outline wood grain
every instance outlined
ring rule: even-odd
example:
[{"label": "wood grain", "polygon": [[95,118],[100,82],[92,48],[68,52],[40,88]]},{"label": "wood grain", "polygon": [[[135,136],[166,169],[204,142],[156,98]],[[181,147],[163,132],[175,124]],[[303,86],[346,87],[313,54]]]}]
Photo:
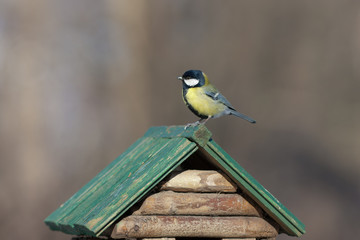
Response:
[{"label": "wood grain", "polygon": [[136,145],[117,158],[63,205],[48,217],[45,221],[53,230],[59,230],[72,235],[81,235],[94,236],[99,235],[116,220],[116,216],[120,216],[152,189],[167,175],[191,154],[197,149],[197,145],[184,138],[175,138],[171,139],[159,138],[142,138]]},{"label": "wood grain", "polygon": [[132,215],[125,218],[116,225],[111,236],[113,238],[127,238],[178,237],[201,237],[224,238],[263,238],[274,237],[278,234],[275,228],[263,219],[256,217],[219,217],[197,216],[134,216]]},{"label": "wood grain", "polygon": [[164,191],[152,195],[145,199],[145,200],[138,211],[134,212],[135,215],[216,215],[223,216],[221,215],[234,216],[244,215],[251,216],[260,216],[261,210],[254,207],[248,201],[238,194],[228,194],[206,193],[178,193],[170,191]]},{"label": "wood grain", "polygon": [[171,177],[171,178],[161,186],[161,190],[170,190],[178,192],[236,192],[237,188],[236,184],[232,183],[226,176],[217,171],[211,170],[188,170]]},{"label": "wood grain", "polygon": [[142,240],[176,240],[176,238],[142,238]]}]

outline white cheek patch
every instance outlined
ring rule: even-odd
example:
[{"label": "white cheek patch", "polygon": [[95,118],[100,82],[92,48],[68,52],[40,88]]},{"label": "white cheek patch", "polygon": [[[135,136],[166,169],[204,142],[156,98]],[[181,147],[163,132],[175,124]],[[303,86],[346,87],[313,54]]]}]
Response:
[{"label": "white cheek patch", "polygon": [[196,86],[199,82],[199,80],[197,79],[184,79],[185,84],[190,87]]}]

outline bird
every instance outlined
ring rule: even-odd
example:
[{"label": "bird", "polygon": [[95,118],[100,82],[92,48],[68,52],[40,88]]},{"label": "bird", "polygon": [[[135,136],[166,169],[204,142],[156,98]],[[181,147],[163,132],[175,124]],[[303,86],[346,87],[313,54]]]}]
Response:
[{"label": "bird", "polygon": [[209,119],[221,117],[225,115],[233,115],[254,124],[256,121],[250,117],[238,112],[222,94],[210,83],[208,78],[206,74],[200,70],[188,70],[180,77],[177,78],[182,81],[182,94],[183,100],[187,107],[196,115],[201,118],[197,122],[186,124],[185,129],[191,126],[196,126],[201,124],[205,124]]}]

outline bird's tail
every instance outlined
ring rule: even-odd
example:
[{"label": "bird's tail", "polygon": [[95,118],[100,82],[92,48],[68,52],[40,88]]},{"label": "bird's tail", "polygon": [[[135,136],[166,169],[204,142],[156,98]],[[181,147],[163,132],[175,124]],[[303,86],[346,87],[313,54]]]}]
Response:
[{"label": "bird's tail", "polygon": [[248,122],[252,123],[256,123],[257,122],[253,119],[245,115],[234,110],[231,110],[230,114],[238,117],[248,121]]}]

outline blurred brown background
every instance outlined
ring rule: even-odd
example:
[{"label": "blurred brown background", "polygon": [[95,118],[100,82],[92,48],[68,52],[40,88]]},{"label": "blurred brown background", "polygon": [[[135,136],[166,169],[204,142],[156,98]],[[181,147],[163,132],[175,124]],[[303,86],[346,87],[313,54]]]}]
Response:
[{"label": "blurred brown background", "polygon": [[[184,124],[198,119],[184,105],[181,98],[181,83],[176,79],[187,69],[199,69],[204,70],[212,81],[239,111],[257,119],[255,126],[232,116],[209,121],[208,126],[217,142],[306,225],[307,232],[301,239],[353,239],[360,235],[359,225],[360,201],[360,87],[360,0],[247,1],[123,0],[106,1],[86,0],[69,1],[23,0],[0,0],[0,234],[7,239],[71,239],[67,235],[49,230],[42,220],[127,148],[151,126]],[[278,239],[292,239],[285,235]]]}]

